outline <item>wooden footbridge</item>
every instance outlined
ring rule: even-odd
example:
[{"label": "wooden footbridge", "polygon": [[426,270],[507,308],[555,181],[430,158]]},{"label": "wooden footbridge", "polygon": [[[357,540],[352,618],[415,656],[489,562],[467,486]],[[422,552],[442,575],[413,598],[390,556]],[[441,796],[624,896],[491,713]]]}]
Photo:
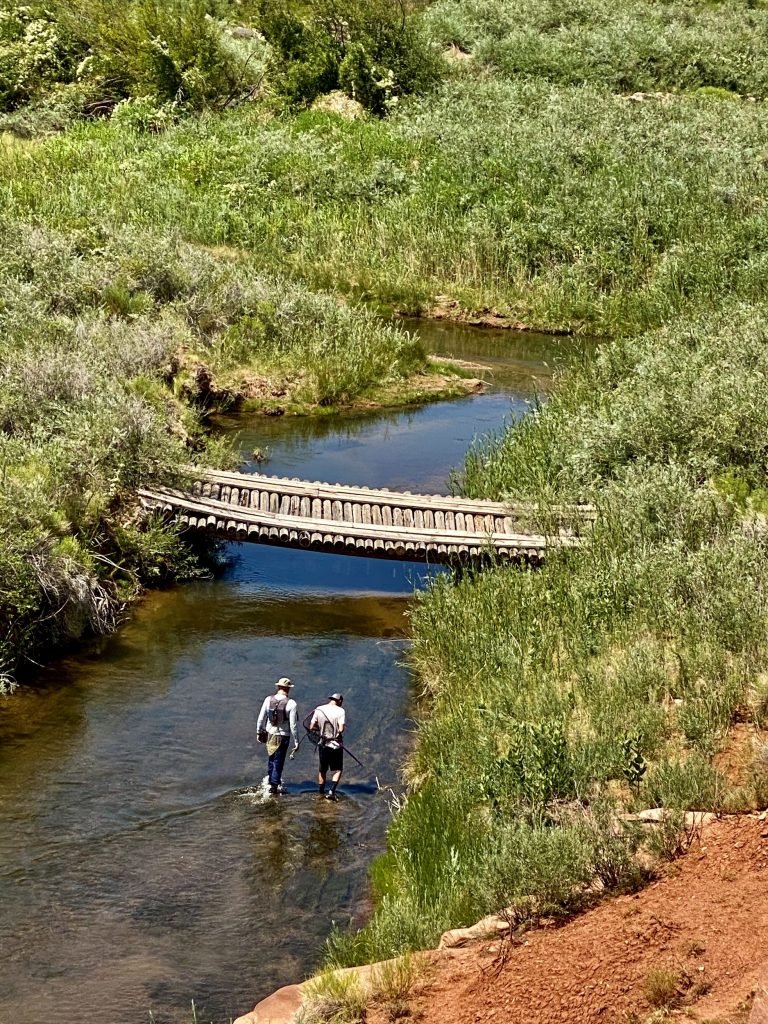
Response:
[{"label": "wooden footbridge", "polygon": [[[571,529],[560,528],[555,537],[546,537],[531,528],[532,507],[440,495],[424,495],[266,476],[210,471],[193,480],[189,490],[143,490],[138,493],[144,507],[174,517],[183,527],[230,539],[354,555],[434,563],[467,563],[487,560],[540,562],[551,544],[572,546],[580,541]],[[585,508],[580,517],[592,518]]]}]

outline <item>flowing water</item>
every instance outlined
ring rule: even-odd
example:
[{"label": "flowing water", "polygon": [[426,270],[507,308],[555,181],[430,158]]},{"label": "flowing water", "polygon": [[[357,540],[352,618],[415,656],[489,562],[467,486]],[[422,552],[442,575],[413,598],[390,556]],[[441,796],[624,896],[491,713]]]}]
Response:
[{"label": "flowing water", "polygon": [[[150,595],[120,632],[86,654],[63,659],[41,672],[39,684],[0,701],[0,1024],[128,1024],[152,1021],[175,1024],[197,1021],[228,1022],[277,986],[297,980],[313,968],[332,924],[360,923],[366,912],[366,868],[383,843],[389,813],[387,787],[397,785],[397,768],[409,746],[409,676],[403,663],[409,594],[423,582],[424,567],[325,554],[246,545],[232,548],[233,562],[221,578]],[[258,418],[221,424],[238,432],[244,459],[256,447],[270,450],[270,474],[440,492],[473,438],[523,414],[534,391],[545,389],[557,345],[552,339],[434,326],[419,328],[431,349],[490,365],[495,388],[484,395],[393,413],[335,416],[319,420]],[[286,769],[287,795],[264,804],[257,795],[266,756],[254,737],[258,707],[278,676],[292,676],[301,713],[341,688],[348,714],[348,743],[366,768],[347,760],[340,803],[328,805],[313,792],[314,763],[307,743]]]}]

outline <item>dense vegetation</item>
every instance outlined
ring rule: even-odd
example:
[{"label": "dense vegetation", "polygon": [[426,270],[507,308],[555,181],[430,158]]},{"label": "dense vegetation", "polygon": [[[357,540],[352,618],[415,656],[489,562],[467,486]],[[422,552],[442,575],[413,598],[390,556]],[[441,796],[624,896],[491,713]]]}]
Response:
[{"label": "dense vegetation", "polygon": [[762,0],[738,0],[728,3],[711,0],[637,0],[619,5],[607,0],[440,0],[427,13],[427,29],[435,40],[470,52],[477,63],[502,77],[527,76],[567,85],[594,84],[619,92],[683,90],[722,90],[726,93],[764,97],[768,91],[768,60],[762,40],[768,28],[768,9]]},{"label": "dense vegetation", "polygon": [[429,305],[436,294],[449,294],[471,309],[491,305],[533,325],[606,334],[637,332],[695,308],[709,309],[724,290],[751,300],[760,296],[765,278],[768,171],[763,105],[681,97],[667,103],[635,103],[591,87],[569,88],[534,82],[479,81],[470,89],[453,81],[428,100],[417,101],[385,120],[345,121],[330,113],[308,112],[296,117],[266,117],[258,106],[184,123],[158,136],[140,135],[117,119],[76,129],[29,149],[15,147],[0,164],[0,196],[9,215],[66,231],[93,226],[110,233],[126,223],[182,235],[198,243],[247,249],[261,269],[347,294],[416,308]]},{"label": "dense vegetation", "polygon": [[[125,603],[144,586],[201,571],[199,559],[166,526],[142,523],[134,500],[137,485],[181,477],[188,461],[225,463],[232,456],[203,436],[202,419],[210,410],[245,398],[283,408],[331,407],[396,381],[401,394],[419,393],[401,384],[426,367],[423,352],[406,332],[287,277],[282,267],[247,252],[187,244],[203,237],[185,228],[170,194],[202,174],[192,166],[214,146],[222,109],[252,93],[255,74],[263,74],[265,43],[251,28],[238,35],[225,21],[240,13],[228,4],[135,2],[126,6],[105,0],[80,0],[73,4],[0,4],[0,104],[15,135],[0,136],[2,191],[0,231],[0,690],[10,685],[16,668],[57,642],[113,627]],[[218,239],[223,207],[238,207],[238,186],[223,189],[217,198],[197,191],[193,203]],[[41,143],[20,141],[18,134],[45,136],[66,121],[71,131]],[[185,154],[182,138],[196,136],[203,148]],[[184,122],[182,115],[208,110],[208,120]],[[49,205],[42,195],[53,186],[61,203]],[[160,167],[167,155],[175,168]],[[164,179],[152,179],[152,164]]]},{"label": "dense vegetation", "polygon": [[[490,306],[535,326],[610,336],[596,358],[570,371],[551,402],[517,427],[472,451],[455,485],[473,495],[534,498],[545,509],[564,502],[592,501],[599,512],[590,549],[552,557],[540,574],[506,569],[438,584],[415,605],[413,658],[429,705],[407,773],[410,791],[391,828],[388,854],[373,868],[378,907],[367,930],[336,941],[333,955],[345,961],[383,957],[433,940],[441,929],[513,903],[520,915],[576,903],[596,888],[636,884],[638,832],[616,824],[625,810],[661,803],[672,815],[655,840],[661,853],[679,849],[683,810],[762,805],[766,799],[765,748],[757,743],[740,778],[726,777],[716,758],[734,719],[762,726],[766,712],[766,545],[760,517],[766,506],[766,255],[768,251],[765,2],[630,0],[618,12],[605,0],[446,0],[404,7],[393,0],[285,0],[281,4],[169,3],[133,0],[119,19],[110,0],[22,6],[0,3],[0,103],[11,138],[0,143],[0,446],[1,456],[0,671],[41,633],[77,634],[84,622],[103,627],[121,595],[146,580],[196,570],[179,540],[158,526],[138,530],[130,495],[138,482],[180,473],[189,458],[224,459],[201,435],[199,417],[209,404],[235,394],[242,374],[291,383],[298,397],[316,404],[346,400],[387,378],[401,380],[424,362],[408,335],[378,322],[355,300],[427,311],[441,295],[470,310]],[[353,120],[314,100],[330,88],[360,102]]]},{"label": "dense vegetation", "polygon": [[522,918],[580,904],[598,889],[633,886],[644,876],[632,854],[646,836],[617,816],[651,806],[664,806],[671,817],[650,842],[656,854],[673,855],[684,845],[684,810],[740,810],[768,803],[768,741],[746,744],[740,777],[726,776],[715,764],[733,721],[768,725],[768,544],[759,510],[765,507],[768,313],[730,306],[722,315],[683,322],[638,339],[615,341],[562,381],[551,402],[502,437],[487,440],[469,455],[460,483],[467,493],[555,502],[594,501],[600,512],[588,550],[551,558],[540,573],[500,569],[455,583],[442,580],[416,603],[412,657],[431,707],[406,774],[413,789],[390,829],[389,851],[373,871],[380,907],[366,931],[337,941],[333,955],[346,962],[373,959],[432,943],[443,929],[510,905]]},{"label": "dense vegetation", "polygon": [[407,377],[424,364],[420,349],[411,337],[364,312],[339,305],[333,298],[261,275],[248,265],[221,259],[168,236],[157,241],[131,231],[102,233],[83,230],[62,235],[0,219],[0,528],[0,669],[9,669],[40,644],[111,627],[122,604],[143,585],[197,572],[195,563],[174,533],[158,524],[140,528],[132,495],[137,486],[179,477],[190,460],[226,463],[230,454],[202,436],[201,417],[212,407],[227,406],[256,385],[263,404],[285,404],[288,399],[270,400],[272,392],[308,404],[342,402],[387,379]]}]

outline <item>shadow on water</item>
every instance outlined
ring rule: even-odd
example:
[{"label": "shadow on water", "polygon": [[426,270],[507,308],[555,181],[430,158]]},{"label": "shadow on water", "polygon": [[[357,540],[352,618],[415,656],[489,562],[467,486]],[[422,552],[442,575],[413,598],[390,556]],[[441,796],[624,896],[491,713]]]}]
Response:
[{"label": "shadow on water", "polygon": [[[421,566],[246,545],[232,548],[233,561],[223,578],[149,596],[125,627],[90,654],[63,659],[42,672],[39,685],[0,702],[0,1021],[10,1024],[68,1024],[77,1019],[123,1023],[188,1023],[192,998],[200,1021],[229,1021],[271,990],[311,971],[332,923],[358,922],[366,904],[366,868],[381,849],[389,813],[387,792],[409,747],[409,677],[403,664],[409,597],[431,572]],[[477,347],[500,346],[495,390],[484,396],[397,413],[310,419],[236,421],[241,448],[270,447],[269,472],[384,486],[440,490],[474,436],[524,413],[536,373],[545,378],[543,342],[527,337],[440,331],[440,343],[465,346],[453,353],[468,360]],[[255,739],[255,717],[263,697],[281,674],[293,677],[301,712],[341,688],[349,714],[349,743],[366,769],[348,760],[339,804],[319,800],[314,791],[315,763],[308,743],[286,769],[287,796],[263,805],[257,795],[266,759]],[[499,384],[518,352],[515,372],[528,389]]]}]

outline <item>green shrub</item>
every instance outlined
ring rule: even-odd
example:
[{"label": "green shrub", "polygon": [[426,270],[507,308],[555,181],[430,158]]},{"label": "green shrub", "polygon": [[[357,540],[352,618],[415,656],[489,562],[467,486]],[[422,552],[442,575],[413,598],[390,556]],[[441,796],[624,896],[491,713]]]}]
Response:
[{"label": "green shrub", "polygon": [[440,73],[439,62],[429,48],[403,0],[356,0],[342,4],[334,0],[261,0],[257,23],[272,48],[272,78],[274,86],[293,103],[308,103],[321,94],[340,88],[374,114],[383,115],[405,94],[424,92],[436,82]]},{"label": "green shrub", "polygon": [[643,991],[648,1004],[654,1008],[671,1009],[679,1003],[681,997],[679,988],[681,981],[679,974],[665,968],[653,968],[647,974],[643,984]]},{"label": "green shrub", "polygon": [[71,81],[75,73],[75,50],[71,42],[61,30],[48,5],[37,3],[26,4],[12,0],[1,0],[0,5],[0,111],[11,109],[38,97],[58,82]]},{"label": "green shrub", "polygon": [[102,83],[106,95],[118,100],[123,97],[148,97],[157,104],[174,102],[196,109],[230,102],[248,90],[255,80],[244,56],[225,44],[222,25],[211,15],[208,0],[131,0],[126,4],[118,0],[75,0],[59,7],[58,16],[64,30],[86,55],[81,74]]},{"label": "green shrub", "polygon": [[644,790],[644,796],[650,806],[660,806],[678,810],[686,810],[715,812],[721,809],[728,784],[707,759],[699,754],[694,753],[684,760],[674,760],[654,766],[648,775]]}]

